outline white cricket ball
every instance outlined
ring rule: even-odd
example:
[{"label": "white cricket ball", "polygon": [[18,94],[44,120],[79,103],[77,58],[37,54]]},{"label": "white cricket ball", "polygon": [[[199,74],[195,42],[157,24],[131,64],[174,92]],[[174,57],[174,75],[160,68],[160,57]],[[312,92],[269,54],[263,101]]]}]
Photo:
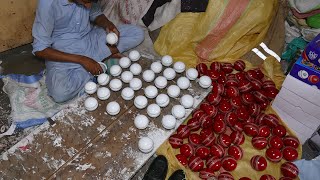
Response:
[{"label": "white cricket ball", "polygon": [[175,63],[174,66],[174,70],[178,73],[183,73],[181,72],[185,71],[186,66],[184,66],[186,65],[182,62],[179,61]]},{"label": "white cricket ball", "polygon": [[128,83],[133,79],[133,75],[131,71],[126,71],[121,74],[121,78],[124,83]]},{"label": "white cricket ball", "polygon": [[139,60],[141,56],[139,52],[136,50],[132,50],[129,54],[129,59],[130,57],[131,61],[138,61]]},{"label": "white cricket ball", "polygon": [[174,69],[170,68],[166,68],[163,72],[163,76],[168,80],[169,80],[169,81],[174,79],[176,76],[176,71],[175,73]]},{"label": "white cricket ball", "polygon": [[118,79],[113,79],[111,80],[109,85],[111,90],[114,91],[119,91],[122,87],[122,82]]},{"label": "white cricket ball", "polygon": [[168,67],[169,66],[173,63],[173,59],[170,55],[166,55],[162,57],[161,61],[163,65]]},{"label": "white cricket ball", "polygon": [[134,75],[139,75],[141,73],[142,69],[141,65],[140,65],[136,63],[135,63],[130,66],[130,70],[133,74]]},{"label": "white cricket ball", "polygon": [[143,137],[139,140],[138,144],[139,150],[143,152],[144,153],[148,153],[152,151],[154,147],[154,143],[152,139],[148,137]]},{"label": "white cricket ball", "polygon": [[163,116],[162,120],[162,124],[164,128],[170,130],[174,128],[175,128],[176,124],[176,118],[174,116],[170,115],[167,115]]},{"label": "white cricket ball", "polygon": [[108,114],[113,116],[118,114],[120,111],[120,106],[117,102],[113,101],[111,102],[109,102],[106,108]]},{"label": "white cricket ball", "polygon": [[193,80],[197,79],[198,75],[199,75],[197,70],[194,68],[189,68],[186,72],[186,76],[189,80]]},{"label": "white cricket ball", "polygon": [[115,33],[111,32],[107,34],[106,39],[107,43],[111,45],[113,45],[117,43],[118,41],[118,37]]},{"label": "white cricket ball", "polygon": [[162,76],[158,76],[155,80],[154,82],[156,87],[160,89],[164,89],[167,85],[167,83],[168,83],[166,78]]},{"label": "white cricket ball", "polygon": [[181,91],[179,87],[176,85],[170,85],[167,90],[168,95],[173,98],[177,98],[180,94],[180,90]]},{"label": "white cricket ball", "polygon": [[134,105],[137,107],[135,108],[142,109],[143,109],[147,106],[148,102],[147,98],[144,96],[138,95],[140,96],[137,96],[134,100]]},{"label": "white cricket ball", "polygon": [[142,81],[141,80],[137,78],[133,78],[130,82],[129,84],[130,88],[131,88],[136,91],[140,89],[141,89],[142,85]]},{"label": "white cricket ball", "polygon": [[130,100],[134,98],[134,92],[131,88],[127,87],[123,89],[121,93],[122,98],[125,100]]},{"label": "white cricket ball", "polygon": [[150,67],[153,72],[154,70],[154,73],[160,73],[162,70],[162,64],[159,62],[153,62]]},{"label": "white cricket ball", "polygon": [[108,88],[104,87],[100,87],[99,89],[98,87],[97,94],[97,95],[100,100],[107,100],[110,96],[110,90]]},{"label": "white cricket ball", "polygon": [[120,57],[119,64],[122,68],[128,68],[131,64],[131,60],[127,57],[122,57],[121,59]]},{"label": "white cricket ball", "polygon": [[173,107],[171,112],[173,116],[177,119],[181,119],[185,116],[186,112],[185,108],[181,105],[177,105],[173,106]]},{"label": "white cricket ball", "polygon": [[95,98],[91,97],[89,97],[85,100],[84,104],[85,108],[89,111],[94,111],[98,106],[98,102]]},{"label": "white cricket ball", "polygon": [[96,92],[97,88],[97,84],[91,81],[90,81],[86,83],[85,86],[85,92],[88,94],[94,94]]},{"label": "white cricket ball", "polygon": [[187,94],[185,95],[183,95],[180,99],[180,104],[183,106],[187,109],[192,108],[194,104],[194,99],[191,95]]},{"label": "white cricket ball", "polygon": [[184,77],[180,77],[177,81],[177,85],[181,88],[179,89],[183,89],[184,90],[189,88],[190,86],[190,80],[188,78]]},{"label": "white cricket ball", "polygon": [[109,75],[105,73],[103,73],[99,75],[97,79],[98,83],[99,84],[103,86],[108,84],[110,79]]},{"label": "white cricket ball", "polygon": [[147,70],[143,72],[143,79],[147,82],[152,82],[153,81],[155,77],[155,73],[151,70]]},{"label": "white cricket ball", "polygon": [[206,76],[201,76],[199,81],[199,85],[203,88],[208,88],[212,85],[212,81],[210,77]]},{"label": "white cricket ball", "polygon": [[134,124],[136,128],[142,130],[146,128],[147,128],[147,127],[149,123],[149,119],[144,115],[140,115],[136,116],[134,120]]},{"label": "white cricket ball", "polygon": [[113,65],[110,69],[110,74],[115,77],[120,75],[122,71],[121,67],[118,65]]}]

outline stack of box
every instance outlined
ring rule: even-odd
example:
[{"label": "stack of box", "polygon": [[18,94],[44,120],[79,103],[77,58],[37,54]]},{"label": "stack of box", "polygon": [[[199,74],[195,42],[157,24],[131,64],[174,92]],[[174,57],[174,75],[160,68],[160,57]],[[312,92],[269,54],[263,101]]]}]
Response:
[{"label": "stack of box", "polygon": [[279,93],[272,104],[273,108],[292,130],[294,130],[302,143],[303,143],[311,137],[320,125],[320,55],[320,34],[313,41],[309,43],[302,57],[300,57],[294,65],[290,73],[286,78]]}]

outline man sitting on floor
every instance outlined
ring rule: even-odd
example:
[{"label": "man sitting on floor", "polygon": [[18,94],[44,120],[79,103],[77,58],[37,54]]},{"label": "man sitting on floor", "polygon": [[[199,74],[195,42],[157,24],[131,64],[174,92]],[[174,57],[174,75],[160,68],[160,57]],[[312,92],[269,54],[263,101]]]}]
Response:
[{"label": "man sitting on floor", "polygon": [[[65,102],[72,99],[78,95],[83,93],[85,84],[96,75],[102,73],[102,69],[98,62],[110,57],[118,58],[122,56],[121,53],[137,46],[144,40],[144,33],[142,29],[133,25],[121,25],[117,27],[102,13],[96,0],[39,0],[35,20],[33,26],[32,34],[34,38],[33,45],[33,54],[46,60],[46,84],[48,89],[48,93],[57,103]],[[106,35],[109,31],[117,34],[119,38],[119,43],[115,46],[106,46]]]}]

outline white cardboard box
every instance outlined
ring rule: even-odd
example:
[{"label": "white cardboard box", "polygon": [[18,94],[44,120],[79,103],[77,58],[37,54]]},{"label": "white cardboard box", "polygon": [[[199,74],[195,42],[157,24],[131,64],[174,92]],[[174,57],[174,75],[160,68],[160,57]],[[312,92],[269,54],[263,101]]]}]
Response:
[{"label": "white cardboard box", "polygon": [[320,124],[320,90],[313,87],[289,75],[288,75],[285,80],[279,93],[275,99],[272,104],[273,109],[278,113],[281,119],[283,119],[290,128],[295,131],[301,142],[304,143],[317,129]]}]

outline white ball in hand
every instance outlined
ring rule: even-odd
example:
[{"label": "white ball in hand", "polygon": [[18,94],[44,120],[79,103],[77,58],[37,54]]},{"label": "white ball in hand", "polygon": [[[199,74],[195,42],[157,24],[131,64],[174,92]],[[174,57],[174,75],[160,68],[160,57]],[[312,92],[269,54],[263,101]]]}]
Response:
[{"label": "white ball in hand", "polygon": [[112,33],[108,33],[106,37],[106,40],[108,44],[113,45],[117,43],[118,41],[118,37],[115,33],[111,32]]}]

